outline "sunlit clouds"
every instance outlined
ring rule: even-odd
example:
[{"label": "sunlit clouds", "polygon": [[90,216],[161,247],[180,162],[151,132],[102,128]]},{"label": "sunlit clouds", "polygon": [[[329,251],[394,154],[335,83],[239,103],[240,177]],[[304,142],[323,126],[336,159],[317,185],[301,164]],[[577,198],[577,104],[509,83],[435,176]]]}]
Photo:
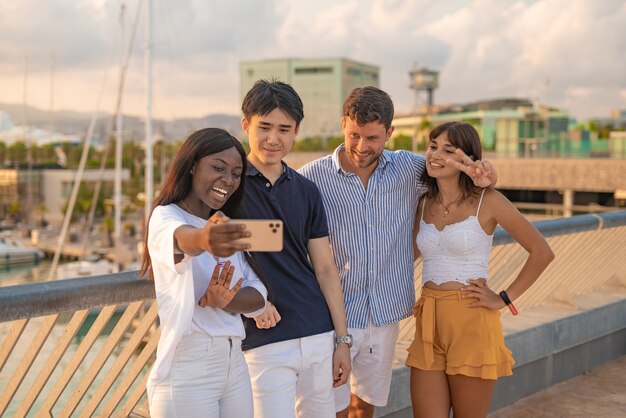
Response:
[{"label": "sunlit clouds", "polygon": [[[465,102],[496,97],[523,97],[566,108],[576,117],[607,117],[612,108],[626,108],[626,1],[549,0],[539,1],[475,0],[430,1],[422,0],[319,0],[311,3],[293,0],[177,1],[153,0],[154,116],[169,118],[205,115],[209,113],[239,114],[239,61],[289,57],[345,57],[381,67],[381,87],[391,93],[399,112],[411,109],[415,97],[409,89],[408,71],[416,64],[440,71],[440,87],[435,93],[435,103]],[[53,88],[55,109],[93,111],[104,74],[108,72],[103,105],[111,112],[119,63],[119,1],[37,0],[24,1],[0,0],[0,103],[21,103],[24,91],[24,77],[27,73],[27,103],[47,109]],[[131,114],[143,113],[143,24],[138,25],[123,106]],[[125,38],[129,39],[137,10],[137,1],[126,1]]]}]

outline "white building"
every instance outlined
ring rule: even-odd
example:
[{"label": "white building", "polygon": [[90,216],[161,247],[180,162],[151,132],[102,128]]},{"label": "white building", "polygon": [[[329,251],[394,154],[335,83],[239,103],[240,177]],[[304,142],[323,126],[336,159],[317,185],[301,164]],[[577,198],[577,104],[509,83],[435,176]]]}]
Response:
[{"label": "white building", "polygon": [[[0,219],[5,217],[10,203],[18,201],[23,210],[28,211],[30,216],[37,211],[37,205],[43,205],[46,209],[45,219],[55,222],[61,222],[64,216],[63,207],[70,197],[76,174],[76,170],[58,169],[31,169],[30,182],[27,169],[3,168],[0,172]],[[101,178],[99,169],[85,169],[82,178],[82,183],[94,183],[100,180],[113,183],[115,176],[115,169],[105,169]],[[122,182],[130,179],[130,171],[122,168]],[[29,189],[31,196],[29,200]]]}]

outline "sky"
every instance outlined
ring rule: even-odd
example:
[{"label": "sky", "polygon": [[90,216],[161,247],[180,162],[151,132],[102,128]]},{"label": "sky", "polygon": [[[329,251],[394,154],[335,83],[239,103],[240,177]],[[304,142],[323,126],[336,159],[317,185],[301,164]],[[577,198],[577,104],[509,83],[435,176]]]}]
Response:
[{"label": "sky", "polygon": [[[609,117],[611,109],[626,109],[626,0],[315,0],[152,0],[153,116],[159,118],[199,117],[215,113],[240,115],[239,61],[292,57],[305,58],[343,57],[380,66],[380,87],[393,97],[397,113],[411,111],[416,99],[409,87],[409,71],[416,66],[440,71],[439,84],[434,96],[436,104],[465,103],[479,100],[508,97],[526,98],[565,109],[580,120],[593,117]],[[141,2],[137,0],[0,0],[0,103],[24,103],[47,110],[103,111],[113,112],[123,43],[127,47]],[[138,23],[124,94],[124,111],[135,116],[145,113],[143,16]],[[120,24],[120,5],[125,4],[124,25]]]}]

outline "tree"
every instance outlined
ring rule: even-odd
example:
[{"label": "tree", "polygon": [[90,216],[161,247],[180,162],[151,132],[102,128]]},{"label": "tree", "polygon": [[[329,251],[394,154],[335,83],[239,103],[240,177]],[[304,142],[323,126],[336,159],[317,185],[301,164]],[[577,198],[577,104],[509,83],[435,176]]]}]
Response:
[{"label": "tree", "polygon": [[332,151],[338,147],[338,146],[344,142],[344,137],[342,136],[332,136],[334,137],[329,137],[327,143],[328,146],[327,151]]},{"label": "tree", "polygon": [[4,142],[0,142],[0,166],[4,165],[6,164],[7,154],[7,147],[5,143]]},{"label": "tree", "polygon": [[112,216],[108,215],[106,215],[103,220],[102,229],[106,236],[107,244],[109,248],[114,246],[113,232],[114,230],[114,220]]},{"label": "tree", "polygon": [[136,225],[132,222],[126,222],[124,225],[124,231],[131,237],[135,237],[137,230]]},{"label": "tree", "polygon": [[48,223],[45,218],[45,215],[48,211],[47,207],[42,203],[41,203],[37,205],[37,211],[39,212],[40,216],[40,224],[43,228],[44,227],[48,225]]},{"label": "tree", "polygon": [[430,132],[432,129],[432,122],[428,119],[423,118],[419,125],[419,134],[417,144],[417,150],[419,150],[422,143],[425,150],[428,143],[428,139]]},{"label": "tree", "polygon": [[295,142],[292,147],[293,151],[309,152],[314,151],[321,151],[323,148],[323,142],[321,137],[307,137]]},{"label": "tree", "polygon": [[38,164],[44,164],[50,162],[50,154],[54,152],[50,144],[45,144],[40,146],[38,145],[31,145],[31,155],[33,163]]},{"label": "tree", "polygon": [[409,136],[405,134],[397,134],[393,139],[393,149],[396,150],[412,150],[412,138]]},{"label": "tree", "polygon": [[17,141],[9,146],[7,151],[9,163],[14,164],[27,161],[27,157],[28,153],[26,144],[22,141]]},{"label": "tree", "polygon": [[[73,221],[77,220],[79,216],[86,217],[90,211],[91,203],[94,191],[93,186],[85,184],[80,185],[71,219]],[[95,214],[97,216],[101,216],[104,212],[104,202],[107,192],[103,186],[103,188],[98,197]],[[62,210],[65,214],[69,202],[69,200],[63,204]]]},{"label": "tree", "polygon": [[8,205],[7,210],[8,215],[16,222],[20,220],[21,218],[21,206],[19,202],[13,202]]}]

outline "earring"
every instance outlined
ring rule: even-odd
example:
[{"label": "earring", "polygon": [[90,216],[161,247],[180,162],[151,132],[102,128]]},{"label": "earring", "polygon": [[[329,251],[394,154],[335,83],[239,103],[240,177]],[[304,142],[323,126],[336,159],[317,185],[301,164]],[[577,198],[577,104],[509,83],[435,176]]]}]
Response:
[{"label": "earring", "polygon": [[191,175],[193,175],[193,169],[191,169],[190,172]]}]

